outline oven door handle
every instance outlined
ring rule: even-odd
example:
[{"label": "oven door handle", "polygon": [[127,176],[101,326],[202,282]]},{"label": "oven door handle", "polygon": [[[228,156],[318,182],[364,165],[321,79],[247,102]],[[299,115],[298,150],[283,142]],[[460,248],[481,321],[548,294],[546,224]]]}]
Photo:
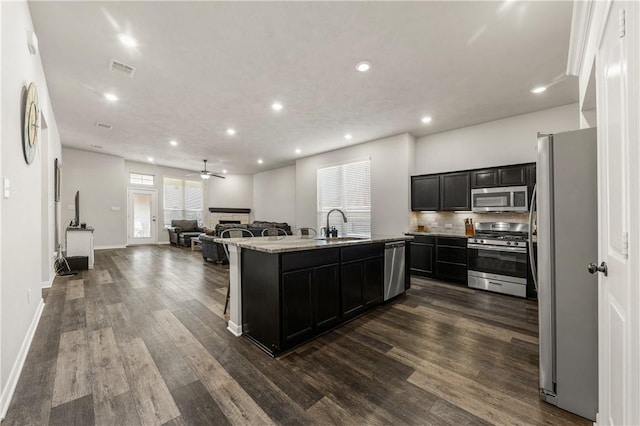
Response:
[{"label": "oven door handle", "polygon": [[526,248],[520,247],[516,247],[494,246],[490,246],[478,244],[468,244],[467,247],[471,249],[475,249],[491,251],[506,252],[526,253]]}]

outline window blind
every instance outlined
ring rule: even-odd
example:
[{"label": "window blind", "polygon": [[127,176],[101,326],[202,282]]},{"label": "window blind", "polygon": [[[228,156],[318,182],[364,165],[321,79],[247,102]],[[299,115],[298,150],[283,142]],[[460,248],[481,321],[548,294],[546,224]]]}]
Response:
[{"label": "window blind", "polygon": [[164,226],[168,228],[171,224],[171,220],[184,219],[196,219],[200,225],[202,224],[203,212],[203,187],[202,182],[185,180],[165,177],[163,180],[163,194]]},{"label": "window blind", "polygon": [[130,184],[143,185],[153,186],[154,184],[154,175],[143,174],[137,173],[130,173]]},{"label": "window blind", "polygon": [[317,197],[318,201],[317,216],[318,230],[326,225],[326,215],[331,209],[338,208],[345,212],[348,222],[344,223],[342,217],[339,213],[333,213],[330,218],[330,226],[336,226],[340,235],[351,234],[367,236],[371,235],[371,199],[370,176],[370,160],[365,160],[318,169],[317,174]]}]

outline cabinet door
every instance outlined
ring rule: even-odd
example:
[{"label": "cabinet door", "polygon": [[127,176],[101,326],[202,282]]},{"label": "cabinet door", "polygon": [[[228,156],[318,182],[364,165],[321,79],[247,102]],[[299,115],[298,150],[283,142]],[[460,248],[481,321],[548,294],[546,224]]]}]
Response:
[{"label": "cabinet door", "polygon": [[284,346],[289,346],[305,339],[312,335],[314,322],[313,315],[313,295],[312,291],[313,271],[311,268],[306,270],[291,272],[282,274],[282,318],[283,340]]},{"label": "cabinet door", "polygon": [[338,265],[330,265],[328,266],[320,267],[313,269],[313,284],[315,296],[315,317],[314,322],[316,327],[320,329],[329,328],[339,321],[340,317],[340,292],[339,269]]},{"label": "cabinet door", "polygon": [[364,262],[364,302],[365,306],[379,303],[383,301],[384,283],[384,266],[382,257],[366,259]]},{"label": "cabinet door", "polygon": [[416,211],[425,210],[435,211],[440,209],[440,194],[439,175],[431,176],[413,176],[411,179],[411,198],[412,210]]},{"label": "cabinet door", "polygon": [[440,176],[440,184],[441,210],[471,210],[470,203],[470,177],[469,172],[459,172],[455,173],[445,174]]},{"label": "cabinet door", "polygon": [[434,275],[434,263],[433,258],[435,245],[426,243],[414,242],[410,242],[410,265],[411,273],[413,274],[430,277]]},{"label": "cabinet door", "polygon": [[487,169],[485,170],[479,170],[471,172],[471,188],[475,188],[496,187],[498,184],[498,169]]},{"label": "cabinet door", "polygon": [[364,262],[361,260],[351,262],[343,263],[341,267],[341,277],[342,313],[343,317],[350,317],[355,315],[361,311],[364,307],[363,286],[364,288]]},{"label": "cabinet door", "polygon": [[521,166],[516,166],[500,168],[498,170],[498,186],[520,186],[527,185],[527,168],[526,164]]}]

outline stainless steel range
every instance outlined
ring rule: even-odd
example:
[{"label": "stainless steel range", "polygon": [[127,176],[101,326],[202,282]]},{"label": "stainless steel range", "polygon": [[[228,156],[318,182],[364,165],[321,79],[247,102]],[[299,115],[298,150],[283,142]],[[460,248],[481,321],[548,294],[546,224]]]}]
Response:
[{"label": "stainless steel range", "polygon": [[528,270],[527,257],[527,250],[529,226],[523,223],[495,222],[476,223],[475,236],[468,239],[468,287],[492,291],[522,297],[527,297],[527,276]]}]

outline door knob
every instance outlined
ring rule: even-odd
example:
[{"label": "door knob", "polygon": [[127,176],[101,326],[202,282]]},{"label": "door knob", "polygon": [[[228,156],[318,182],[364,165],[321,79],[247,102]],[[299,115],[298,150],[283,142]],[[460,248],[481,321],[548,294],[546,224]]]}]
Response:
[{"label": "door knob", "polygon": [[588,265],[588,269],[589,273],[594,274],[598,272],[602,272],[606,277],[608,274],[608,268],[606,262],[602,261],[599,267],[596,263],[591,263]]}]

